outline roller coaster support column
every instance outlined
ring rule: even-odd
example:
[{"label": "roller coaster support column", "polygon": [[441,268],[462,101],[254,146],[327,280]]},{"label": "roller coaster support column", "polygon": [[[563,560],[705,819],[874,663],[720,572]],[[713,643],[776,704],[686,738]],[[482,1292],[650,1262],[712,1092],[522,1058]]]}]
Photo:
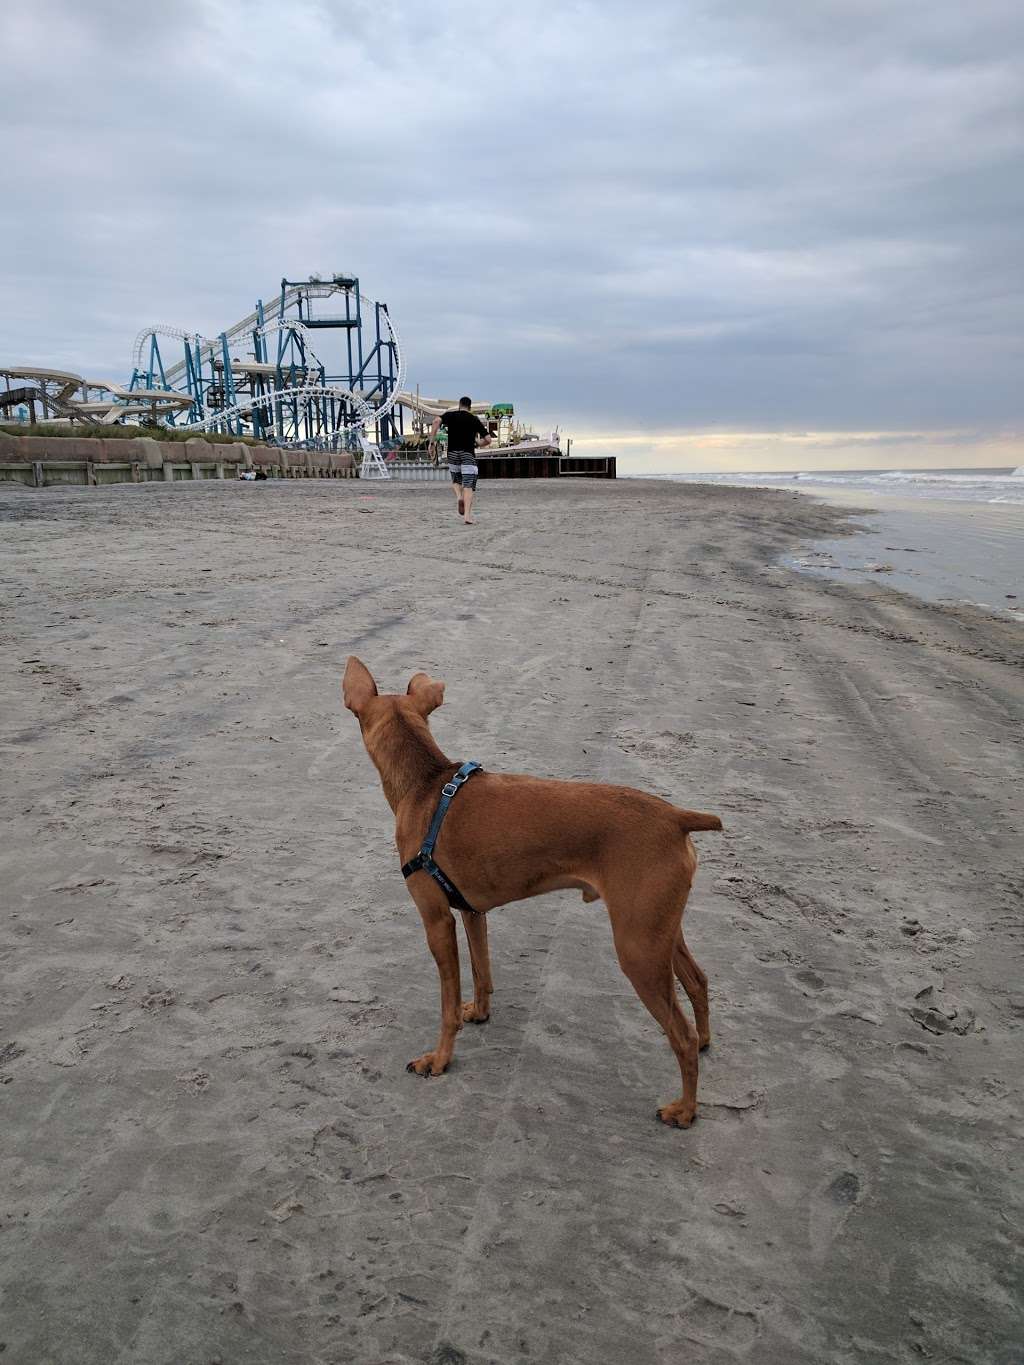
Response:
[{"label": "roller coaster support column", "polygon": [[[256,362],[260,364],[266,364],[266,342],[263,330],[265,323],[265,313],[263,301],[258,299],[256,310],[257,325],[253,333],[254,355]],[[273,412],[254,407],[251,416],[254,437],[263,440],[273,425]],[[262,375],[253,374],[250,381],[250,388],[253,394],[262,396],[264,392],[264,379]]]},{"label": "roller coaster support column", "polygon": [[[221,345],[223,372],[223,407],[232,409],[237,403],[231,359],[226,333],[221,333],[219,338]],[[231,434],[241,434],[241,419],[236,417],[229,420],[228,425]]]}]

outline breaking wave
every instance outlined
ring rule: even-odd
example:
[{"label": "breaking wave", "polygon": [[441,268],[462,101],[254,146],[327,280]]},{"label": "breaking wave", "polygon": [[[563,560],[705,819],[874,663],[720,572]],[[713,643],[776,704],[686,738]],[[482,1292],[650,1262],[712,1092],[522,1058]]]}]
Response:
[{"label": "breaking wave", "polygon": [[890,495],[951,501],[996,502],[1024,505],[1024,465],[1016,468],[961,468],[957,469],[810,471],[767,473],[677,473],[653,476],[673,480],[748,486],[782,488],[798,483],[810,492],[816,487],[823,489],[844,488]]}]

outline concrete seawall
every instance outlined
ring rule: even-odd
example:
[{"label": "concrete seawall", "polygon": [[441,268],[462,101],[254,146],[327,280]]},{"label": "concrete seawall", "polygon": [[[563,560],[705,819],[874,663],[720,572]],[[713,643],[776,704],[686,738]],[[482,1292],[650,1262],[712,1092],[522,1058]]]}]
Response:
[{"label": "concrete seawall", "polygon": [[35,488],[71,484],[99,486],[112,483],[236,478],[242,468],[263,468],[269,477],[294,478],[349,478],[358,476],[352,455],[282,450],[275,447],[232,443],[213,443],[197,437],[183,442],[168,442],[146,437],[128,439],[77,437],[18,436],[0,432],[0,482],[14,482]]}]

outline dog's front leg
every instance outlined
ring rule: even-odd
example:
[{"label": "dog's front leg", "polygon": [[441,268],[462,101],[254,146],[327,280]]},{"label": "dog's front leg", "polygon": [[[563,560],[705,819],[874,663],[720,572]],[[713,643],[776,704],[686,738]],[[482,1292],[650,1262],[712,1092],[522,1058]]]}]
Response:
[{"label": "dog's front leg", "polygon": [[428,945],[438,967],[441,990],[441,1029],[436,1049],[408,1062],[407,1070],[422,1076],[439,1076],[446,1070],[451,1060],[455,1038],[462,1025],[460,968],[454,916],[444,900],[431,896],[429,900],[417,898],[416,902],[424,924]]},{"label": "dog's front leg", "polygon": [[490,966],[486,917],[482,913],[462,911],[462,918],[469,946],[474,986],[474,999],[462,1005],[462,1016],[465,1021],[480,1024],[487,1022],[490,1015],[490,1000],[493,990]]}]

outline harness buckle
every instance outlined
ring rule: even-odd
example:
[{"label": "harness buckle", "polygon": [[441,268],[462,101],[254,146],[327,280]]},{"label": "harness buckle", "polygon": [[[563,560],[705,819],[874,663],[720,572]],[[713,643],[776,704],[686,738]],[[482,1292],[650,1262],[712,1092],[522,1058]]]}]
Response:
[{"label": "harness buckle", "polygon": [[457,792],[460,784],[456,782],[447,782],[442,788],[442,795],[452,799]]}]

